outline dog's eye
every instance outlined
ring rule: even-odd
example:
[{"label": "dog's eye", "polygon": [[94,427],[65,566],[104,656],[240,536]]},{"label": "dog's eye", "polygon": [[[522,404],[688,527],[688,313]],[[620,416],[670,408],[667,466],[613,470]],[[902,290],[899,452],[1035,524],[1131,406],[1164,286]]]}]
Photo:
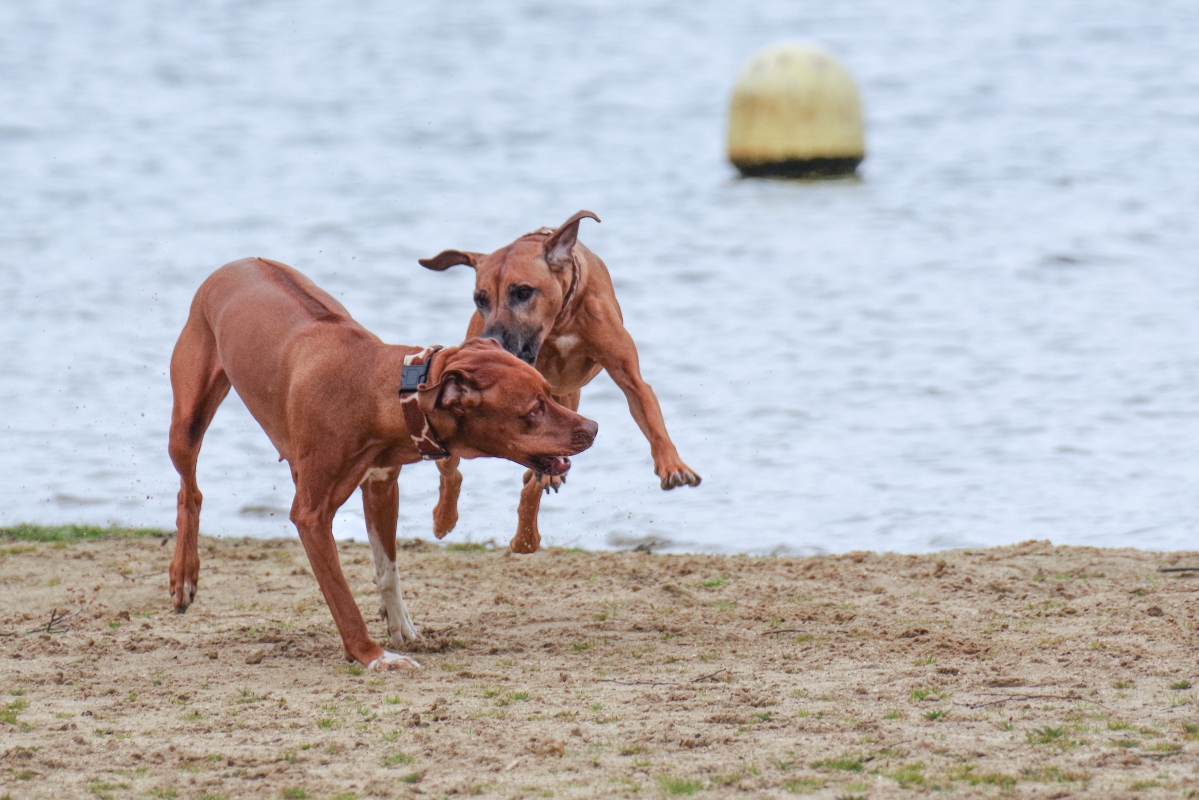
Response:
[{"label": "dog's eye", "polygon": [[516,302],[526,302],[532,297],[536,290],[532,287],[526,286],[517,286],[511,288],[509,292],[511,299]]},{"label": "dog's eye", "polygon": [[477,291],[474,296],[474,301],[478,310],[482,312],[486,312],[490,305],[486,293],[482,291]]},{"label": "dog's eye", "polygon": [[545,403],[544,399],[539,399],[537,403],[525,416],[526,419],[531,420],[539,419],[544,414],[545,408]]}]

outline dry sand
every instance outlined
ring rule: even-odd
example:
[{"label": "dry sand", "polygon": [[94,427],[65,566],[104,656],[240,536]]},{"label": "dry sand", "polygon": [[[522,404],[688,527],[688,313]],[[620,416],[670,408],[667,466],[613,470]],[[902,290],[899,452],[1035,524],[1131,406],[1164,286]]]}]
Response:
[{"label": "dry sand", "polygon": [[[202,540],[201,593],[188,615],[170,613],[165,574],[172,548],[153,538],[53,544],[0,539],[0,632],[19,633],[47,625],[55,608],[78,613],[44,633],[0,637],[0,797],[394,797],[472,794],[500,797],[816,796],[877,798],[950,790],[955,797],[1175,797],[1199,794],[1199,716],[1189,682],[1197,678],[1195,599],[1199,578],[1162,567],[1199,566],[1199,555],[1050,546],[1049,542],[920,556],[862,553],[809,559],[548,551],[529,556],[407,542],[400,557],[405,597],[428,639],[419,673],[373,674],[344,662],[335,630],[297,541]],[[381,635],[368,546],[345,543],[339,547],[344,568],[376,635]]]}]

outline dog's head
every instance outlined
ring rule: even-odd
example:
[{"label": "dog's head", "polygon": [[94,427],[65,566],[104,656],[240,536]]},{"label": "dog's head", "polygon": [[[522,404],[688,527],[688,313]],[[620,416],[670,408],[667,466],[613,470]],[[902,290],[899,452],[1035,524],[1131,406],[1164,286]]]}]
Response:
[{"label": "dog's head", "polygon": [[577,279],[573,253],[581,220],[587,217],[599,221],[596,215],[588,211],[580,211],[555,230],[543,229],[521,237],[511,244],[489,254],[447,250],[430,259],[422,259],[418,262],[430,270],[442,271],[454,265],[468,265],[476,270],[475,305],[484,320],[483,337],[497,339],[506,350],[529,364],[535,363],[539,351],[563,307],[573,281]]},{"label": "dog's head", "polygon": [[473,338],[456,348],[449,348],[440,361],[440,371],[419,393],[418,399],[423,411],[433,422],[442,442],[453,455],[466,458],[486,456],[502,457],[547,475],[560,475],[570,467],[569,457],[591,447],[599,425],[554,401],[545,378],[529,365],[508,353],[493,339]]}]

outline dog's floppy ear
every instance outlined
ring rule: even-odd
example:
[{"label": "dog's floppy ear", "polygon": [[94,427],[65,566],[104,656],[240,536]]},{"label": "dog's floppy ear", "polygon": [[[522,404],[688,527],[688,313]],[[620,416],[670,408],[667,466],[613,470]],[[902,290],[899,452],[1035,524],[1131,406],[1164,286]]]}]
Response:
[{"label": "dog's floppy ear", "polygon": [[583,219],[588,217],[600,223],[599,217],[590,211],[582,210],[571,217],[551,234],[544,243],[544,256],[551,269],[556,270],[562,269],[570,264],[572,257],[571,252],[577,240],[579,223]]},{"label": "dog's floppy ear", "polygon": [[468,380],[462,372],[456,370],[445,373],[441,379],[441,388],[436,407],[453,413],[460,416],[466,413],[470,409],[478,406],[481,401],[481,391]]},{"label": "dog's floppy ear", "polygon": [[454,250],[446,250],[431,258],[418,260],[419,264],[431,270],[438,271],[443,271],[455,265],[467,265],[475,269],[482,258],[481,254]]}]

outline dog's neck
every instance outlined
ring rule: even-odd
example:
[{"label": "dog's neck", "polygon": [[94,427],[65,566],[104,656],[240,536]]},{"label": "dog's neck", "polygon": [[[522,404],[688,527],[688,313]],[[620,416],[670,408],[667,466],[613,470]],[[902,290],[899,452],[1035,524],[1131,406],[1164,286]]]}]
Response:
[{"label": "dog's neck", "polygon": [[438,435],[433,422],[422,403],[421,392],[434,390],[444,369],[444,361],[448,354],[438,358],[445,351],[439,346],[431,346],[404,357],[400,388],[401,408],[412,442],[424,460],[435,460],[448,457],[450,453]]},{"label": "dog's neck", "polygon": [[586,267],[587,259],[584,254],[580,254],[581,244],[576,244],[571,253],[571,265],[564,269],[565,285],[562,305],[551,327],[551,332],[560,330],[569,320],[578,308],[578,301],[585,293],[585,287],[588,271]]}]

